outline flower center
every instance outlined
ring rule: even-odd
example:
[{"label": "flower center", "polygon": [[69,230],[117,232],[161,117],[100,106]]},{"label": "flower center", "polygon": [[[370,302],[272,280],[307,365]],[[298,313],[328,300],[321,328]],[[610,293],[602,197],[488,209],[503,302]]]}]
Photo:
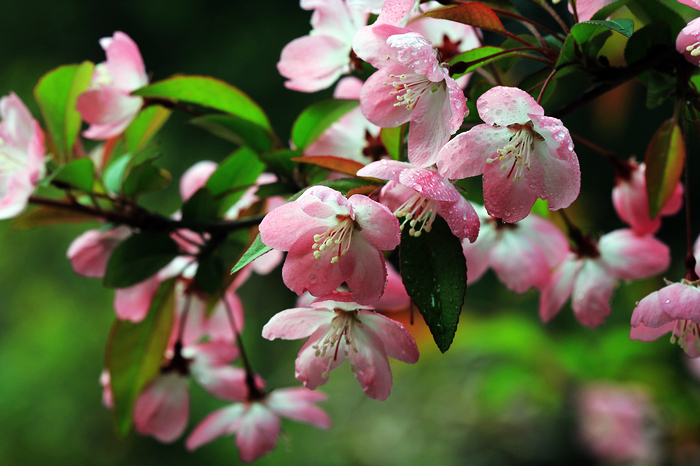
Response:
[{"label": "flower center", "polygon": [[407,110],[413,110],[423,94],[426,92],[436,92],[439,88],[440,84],[429,80],[425,75],[414,73],[397,75],[391,74],[390,77],[395,79],[395,81],[382,83],[385,85],[392,85],[395,89],[389,93],[396,96],[398,102],[393,105],[400,106],[405,105]]},{"label": "flower center", "polygon": [[[347,311],[340,309],[335,309],[336,316],[332,319],[330,328],[322,340],[311,347],[315,350],[315,356],[328,359],[328,364],[326,369],[322,375],[324,378],[328,377],[332,362],[337,360],[341,342],[345,342],[346,347],[343,351],[344,357],[350,357],[351,361],[351,371],[355,371],[354,356],[358,351],[354,337],[355,324],[359,322],[357,315],[357,311]],[[352,349],[352,354],[348,354],[348,348]]]},{"label": "flower center", "polygon": [[336,218],[339,222],[322,234],[318,234],[314,235],[313,253],[315,258],[319,259],[330,251],[334,252],[330,262],[335,263],[344,255],[347,253],[351,243],[352,234],[355,228],[355,223],[349,215],[336,215]]},{"label": "flower center", "polygon": [[417,193],[416,193],[400,206],[393,214],[398,218],[405,218],[399,227],[402,231],[407,223],[410,225],[409,235],[416,237],[420,236],[423,230],[430,232],[434,220],[436,216],[438,205],[436,200],[428,199]]},{"label": "flower center", "polygon": [[92,82],[91,83],[91,88],[96,89],[109,86],[113,84],[114,80],[112,75],[108,68],[102,63],[95,66],[95,70]]},{"label": "flower center", "polygon": [[678,343],[681,348],[687,353],[692,344],[696,351],[700,351],[700,330],[697,324],[690,320],[677,320],[674,327],[670,340],[672,344]]},{"label": "flower center", "polygon": [[700,55],[700,42],[696,42],[686,47],[686,51],[690,52],[690,55],[694,57]]},{"label": "flower center", "polygon": [[485,162],[490,163],[497,161],[501,162],[501,171],[508,170],[510,163],[510,170],[506,178],[512,178],[513,183],[522,178],[525,170],[530,171],[531,156],[535,146],[535,140],[544,140],[544,138],[534,130],[532,120],[524,124],[517,123],[508,125],[508,129],[514,132],[505,146],[497,151],[498,156],[493,158],[488,158]]}]

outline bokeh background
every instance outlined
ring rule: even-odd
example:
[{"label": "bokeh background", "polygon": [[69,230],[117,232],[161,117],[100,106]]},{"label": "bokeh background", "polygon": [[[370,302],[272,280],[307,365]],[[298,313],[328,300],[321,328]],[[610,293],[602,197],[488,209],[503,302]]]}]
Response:
[{"label": "bokeh background", "polygon": [[[613,314],[595,331],[578,326],[568,304],[551,324],[542,325],[537,316],[538,294],[533,291],[520,296],[507,291],[490,272],[469,290],[455,343],[444,356],[436,350],[429,334],[419,324],[412,328],[422,352],[417,365],[394,364],[394,389],[386,403],[365,398],[347,366],[337,369],[323,389],[330,397],[323,405],[335,423],[329,432],[286,421],[278,450],[260,460],[259,464],[423,464],[522,465],[594,464],[599,461],[580,439],[578,403],[587,386],[612,386],[643,400],[645,434],[660,464],[700,464],[700,382],[692,375],[683,352],[665,339],[649,344],[628,341],[629,320],[635,301],[664,285],[661,277],[619,286],[613,301]],[[231,438],[220,439],[190,454],[180,440],[169,446],[134,434],[121,441],[113,432],[109,412],[102,407],[98,378],[103,366],[105,341],[113,319],[112,294],[97,282],[74,275],[64,254],[73,238],[94,224],[51,226],[21,232],[6,221],[0,222],[0,465],[54,464],[83,465],[169,464],[238,464],[238,454]],[[156,81],[177,73],[210,75],[236,85],[264,107],[279,135],[285,139],[298,112],[330,91],[307,95],[286,90],[275,66],[283,45],[309,32],[310,13],[300,9],[296,1],[248,2],[197,2],[189,0],[102,2],[36,0],[29,2],[3,2],[0,13],[0,96],[14,90],[38,116],[31,90],[42,74],[62,64],[105,60],[97,40],[121,29],[139,45],[148,70]],[[672,114],[670,104],[649,112],[644,106],[644,88],[633,81],[564,119],[571,130],[625,157],[643,157],[647,142],[660,123]],[[269,342],[259,337],[262,326],[275,313],[293,305],[294,298],[275,275],[254,278],[240,290],[248,315],[243,337],[254,365],[273,388],[294,385],[293,362],[301,342]],[[609,202],[614,172],[599,154],[577,145],[583,175],[582,195],[569,210],[578,224],[596,234],[622,227]],[[198,159],[222,160],[233,148],[186,124],[186,118],[175,114],[158,137],[164,165],[177,178]],[[682,275],[684,221],[679,217],[666,220],[658,237],[672,245],[674,262],[664,277],[677,281]],[[224,403],[213,399],[192,383],[191,426]],[[168,215],[179,206],[175,183],[161,195],[145,198],[148,205]],[[689,154],[693,181],[698,175],[697,138],[692,138]]]}]

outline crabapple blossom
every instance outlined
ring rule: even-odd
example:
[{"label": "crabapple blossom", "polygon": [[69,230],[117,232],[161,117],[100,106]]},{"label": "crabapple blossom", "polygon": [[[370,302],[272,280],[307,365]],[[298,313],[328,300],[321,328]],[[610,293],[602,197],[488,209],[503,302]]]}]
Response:
[{"label": "crabapple blossom", "polygon": [[392,250],[399,244],[400,236],[398,221],[386,207],[362,195],[354,195],[347,199],[337,191],[324,186],[313,186],[305,191],[298,199],[275,209],[266,215],[259,227],[262,241],[266,246],[289,252],[281,272],[285,285],[299,295],[308,290],[313,296],[323,296],[332,292],[345,282],[356,301],[360,303],[371,303],[377,301],[383,293],[387,275],[383,250]]},{"label": "crabapple blossom", "polygon": [[557,227],[547,220],[536,215],[531,215],[516,223],[505,223],[488,215],[484,207],[477,205],[475,207],[481,220],[481,229],[478,237],[474,243],[462,242],[463,251],[468,264],[467,273],[467,281],[470,285],[474,283],[491,267],[506,287],[517,293],[523,293],[532,287],[542,289],[548,285],[551,279],[553,269],[567,257],[569,250],[567,239]]},{"label": "crabapple blossom", "polygon": [[263,328],[262,337],[272,340],[277,338],[288,339],[309,338],[300,351],[296,360],[296,378],[308,388],[313,389],[326,383],[330,372],[341,364],[346,359],[350,359],[351,369],[367,396],[383,401],[389,396],[392,384],[392,375],[387,356],[409,363],[415,363],[419,357],[417,346],[410,334],[401,324],[373,311],[372,307],[357,305],[350,293],[335,291],[327,296],[316,299],[309,307],[288,309],[273,316]]},{"label": "crabapple blossom", "polygon": [[70,261],[73,269],[77,274],[90,278],[101,278],[104,276],[109,258],[116,247],[131,235],[131,229],[125,226],[121,226],[107,230],[95,229],[87,230],[73,241],[69,247],[67,253],[67,257]]},{"label": "crabapple blossom", "polygon": [[385,205],[390,208],[399,219],[403,218],[400,228],[403,230],[408,223],[411,236],[419,236],[424,229],[428,233],[437,214],[445,219],[454,235],[461,239],[465,238],[475,241],[479,231],[479,219],[474,209],[452,184],[432,169],[416,168],[410,163],[388,160],[382,160],[367,165],[357,172],[358,176],[374,177],[391,181],[382,188],[380,200]]},{"label": "crabapple blossom", "polygon": [[411,125],[408,138],[408,160],[417,167],[427,167],[436,163],[438,151],[460,127],[465,116],[468,112],[464,95],[460,87],[449,74],[448,66],[438,61],[437,53],[432,43],[420,34],[391,24],[378,22],[360,29],[353,41],[353,48],[358,56],[378,69],[364,84],[360,96],[361,110],[369,121],[381,127],[395,127],[410,121]]},{"label": "crabapple blossom", "polygon": [[650,215],[645,176],[645,163],[638,164],[633,158],[628,162],[620,162],[624,166],[618,173],[612,195],[613,205],[620,218],[631,226],[635,233],[642,235],[655,233],[661,226],[661,217],[676,214],[682,206],[683,198],[683,184],[678,183],[670,198],[653,220]]},{"label": "crabapple blossom", "polygon": [[[679,53],[683,54],[687,61],[696,66],[700,66],[700,20],[697,18],[688,23],[681,31],[678,36],[676,42],[676,48]],[[699,7],[693,6],[697,9]]]},{"label": "crabapple blossom", "polygon": [[83,134],[86,138],[95,139],[108,139],[119,135],[126,129],[139,112],[143,104],[143,98],[136,96],[130,96],[131,92],[148,84],[148,78],[142,58],[137,46],[128,35],[117,30],[112,37],[101,38],[100,45],[105,51],[107,60],[97,65],[89,89],[78,97],[76,107],[82,118],[91,125]]},{"label": "crabapple blossom", "polygon": [[343,0],[300,0],[301,9],[314,10],[311,18],[312,30],[309,35],[295,39],[283,48],[277,67],[280,74],[289,80],[284,83],[287,88],[303,92],[314,92],[330,87],[341,75],[349,73],[352,66],[351,47],[352,39],[358,29],[367,23],[368,14],[363,7],[353,7]]},{"label": "crabapple blossom", "polygon": [[39,125],[19,97],[14,92],[0,99],[0,156],[0,220],[15,217],[26,209],[28,202],[44,172],[45,154],[44,135]]},{"label": "crabapple blossom", "polygon": [[[577,0],[575,3],[579,22],[589,21],[599,10],[613,2],[615,0]],[[572,3],[569,3],[568,8],[569,12],[573,13],[573,8]]]},{"label": "crabapple blossom", "polygon": [[589,237],[556,268],[549,286],[543,289],[540,298],[540,316],[545,323],[556,315],[568,298],[572,296],[572,307],[577,320],[584,326],[595,327],[603,323],[610,312],[610,301],[619,280],[630,280],[647,278],[662,272],[668,268],[670,261],[670,252],[667,246],[651,236],[638,236],[630,229],[620,229],[602,236],[597,244]]},{"label": "crabapple blossom", "polygon": [[454,138],[441,149],[437,161],[440,174],[451,179],[465,178],[483,174],[484,204],[489,214],[509,223],[517,222],[527,216],[538,197],[549,200],[549,210],[556,210],[567,207],[577,198],[580,188],[580,173],[579,164],[569,132],[559,119],[544,116],[544,110],[531,96],[521,89],[501,86],[490,89],[478,98],[476,105],[480,116],[485,122]]},{"label": "crabapple blossom", "polygon": [[259,398],[249,399],[243,402],[233,404],[212,413],[197,426],[187,439],[186,446],[188,450],[193,450],[221,436],[236,434],[236,442],[242,462],[251,462],[275,449],[280,430],[280,417],[284,417],[325,429],[331,428],[331,421],[327,414],[314,404],[326,400],[326,395],[300,387],[273,390]]}]

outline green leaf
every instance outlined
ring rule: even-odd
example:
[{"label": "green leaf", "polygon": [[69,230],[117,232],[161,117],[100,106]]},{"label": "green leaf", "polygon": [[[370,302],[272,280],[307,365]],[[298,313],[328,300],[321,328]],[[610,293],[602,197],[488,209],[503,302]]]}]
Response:
[{"label": "green leaf", "polygon": [[669,96],[673,94],[676,88],[676,82],[675,78],[664,73],[661,73],[651,70],[647,81],[647,87],[646,104],[648,108],[653,109],[663,104]]},{"label": "green leaf", "polygon": [[627,4],[631,0],[618,0],[602,8],[597,12],[593,15],[592,20],[605,20],[613,13]]},{"label": "green leaf", "polygon": [[50,134],[61,157],[66,160],[71,160],[72,149],[81,126],[81,116],[75,108],[77,99],[80,94],[86,91],[93,75],[94,67],[93,63],[86,61],[79,65],[72,65],[62,66],[51,71],[43,76],[34,88],[35,99],[39,105]]},{"label": "green leaf", "polygon": [[330,99],[318,102],[305,109],[298,117],[293,126],[291,134],[291,138],[297,149],[302,151],[316,140],[324,131],[345,114],[359,105],[359,100]]},{"label": "green leaf", "polygon": [[625,46],[624,54],[627,64],[632,64],[649,56],[660,52],[665,47],[675,47],[675,39],[671,34],[671,29],[667,23],[658,21],[645,26],[634,33]]},{"label": "green leaf", "polygon": [[260,235],[258,234],[251,246],[249,247],[240,259],[235,265],[231,271],[231,274],[236,273],[251,262],[259,257],[272,250],[272,248],[265,245],[262,242]]},{"label": "green leaf", "polygon": [[60,168],[53,178],[56,181],[65,183],[86,193],[91,193],[92,191],[94,179],[94,166],[92,160],[88,158],[81,158],[71,162]]},{"label": "green leaf", "polygon": [[160,129],[168,119],[172,111],[168,109],[158,106],[151,106],[141,111],[125,131],[125,135],[128,151],[134,153],[144,149],[151,139]]},{"label": "green leaf", "polygon": [[594,20],[582,22],[577,24],[572,27],[571,32],[574,38],[579,44],[584,45],[596,35],[601,32],[603,27],[619,33],[629,38],[633,33],[634,25],[633,20],[626,18],[606,21]]},{"label": "green leaf", "polygon": [[230,155],[222,162],[206,183],[206,187],[214,197],[218,198],[218,213],[222,214],[226,211],[242,197],[244,193],[244,189],[236,189],[242,187],[254,185],[258,177],[265,169],[265,164],[259,160],[257,154],[247,147],[242,147]]},{"label": "green leaf", "polygon": [[401,275],[407,292],[418,308],[430,330],[439,349],[444,353],[450,346],[454,338],[466,292],[467,274],[467,265],[463,254],[460,240],[452,234],[446,222],[440,217],[436,217],[430,232],[423,231],[419,237],[410,236],[408,229],[404,229],[401,239],[400,252]]},{"label": "green leaf", "polygon": [[239,117],[227,115],[207,115],[190,120],[190,123],[203,129],[218,137],[232,142],[239,145],[245,145],[259,153],[261,153],[276,147],[275,136],[263,127],[255,123]]},{"label": "green leaf", "polygon": [[139,395],[149,382],[155,378],[159,373],[172,328],[174,285],[175,281],[171,279],[161,284],[151,303],[148,314],[144,320],[138,323],[116,320],[112,327],[107,347],[106,365],[110,375],[110,383],[114,402],[113,415],[116,431],[123,437],[128,434],[132,426],[134,405]]},{"label": "green leaf", "polygon": [[465,67],[464,71],[459,67],[459,72],[454,74],[452,78],[456,79],[462,76],[488,64],[505,56],[505,54],[492,58],[484,60],[482,59],[503,51],[503,48],[491,46],[485,46],[466,51],[454,57],[450,61],[450,65],[454,66],[459,63],[463,63]]},{"label": "green leaf", "polygon": [[425,16],[435,18],[453,21],[469,25],[490,31],[500,33],[507,32],[495,12],[490,8],[480,3],[472,2],[452,7],[439,9],[431,11],[425,13]]},{"label": "green leaf", "polygon": [[645,155],[646,170],[645,174],[650,214],[651,218],[655,218],[661,209],[670,198],[680,179],[684,165],[685,153],[685,147],[681,129],[674,120],[667,120],[660,127],[653,136]]},{"label": "green leaf", "polygon": [[178,246],[170,237],[169,232],[157,232],[145,231],[138,234],[133,235],[117,246],[109,260],[103,282],[104,286],[111,288],[124,288],[141,282],[155,274],[179,254]]},{"label": "green leaf", "polygon": [[106,168],[103,174],[103,182],[106,189],[112,193],[116,194],[121,192],[122,186],[122,182],[128,166],[132,158],[132,154],[125,154],[113,160]]},{"label": "green leaf", "polygon": [[198,256],[198,265],[196,274],[194,280],[197,288],[203,292],[211,295],[217,293],[222,285],[224,274],[224,266],[220,256],[213,252],[212,253],[204,254]]},{"label": "green leaf", "polygon": [[269,168],[277,174],[289,179],[293,179],[293,173],[298,164],[292,161],[293,158],[303,156],[299,151],[287,149],[282,149],[280,150],[274,150],[268,151],[260,155],[260,160],[269,166]]},{"label": "green leaf", "polygon": [[404,145],[408,124],[407,122],[406,124],[393,128],[382,128],[380,131],[380,138],[386,149],[390,157],[394,160],[402,161],[402,155],[404,151]]},{"label": "green leaf", "polygon": [[169,172],[153,165],[154,158],[143,162],[135,166],[130,169],[122,187],[123,193],[128,197],[133,199],[143,194],[160,190],[168,186],[172,178]]},{"label": "green leaf", "polygon": [[208,76],[197,76],[179,75],[157,82],[133,92],[132,94],[148,98],[164,99],[175,102],[183,102],[195,104],[227,113],[245,119],[271,131],[270,123],[265,113],[251,98],[237,88],[223,81]]},{"label": "green leaf", "polygon": [[556,69],[560,69],[571,64],[574,64],[578,62],[577,49],[577,44],[573,36],[574,35],[569,34],[566,38],[561,50],[555,66]]},{"label": "green leaf", "polygon": [[672,36],[675,38],[679,35],[677,34],[688,24],[678,13],[668,6],[656,0],[632,0],[627,3],[627,6],[630,10],[638,19],[647,24],[659,21],[667,23],[670,27]]},{"label": "green leaf", "polygon": [[193,194],[182,206],[182,219],[190,221],[204,221],[216,218],[217,212],[217,204],[211,192],[205,188],[201,188]]}]

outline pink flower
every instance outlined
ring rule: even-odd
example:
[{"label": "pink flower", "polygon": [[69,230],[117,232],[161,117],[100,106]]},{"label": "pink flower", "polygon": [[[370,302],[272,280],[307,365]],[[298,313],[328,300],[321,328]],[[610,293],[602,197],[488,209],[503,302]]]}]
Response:
[{"label": "pink flower", "polygon": [[[676,44],[676,48],[678,52],[684,55],[687,61],[696,66],[700,66],[700,19],[696,18],[688,23],[686,27],[682,29],[677,38]],[[693,6],[697,9],[699,7]]]},{"label": "pink flower", "polygon": [[680,283],[672,283],[648,295],[638,303],[633,312],[631,322],[630,339],[650,342],[669,332],[672,332],[671,343],[678,343],[688,356],[695,358],[700,357],[700,287],[700,282],[682,279]]},{"label": "pink flower", "polygon": [[[576,5],[577,13],[579,22],[589,21],[599,10],[606,6],[610,4],[614,0],[577,0]],[[571,13],[573,13],[573,8],[571,3],[569,3],[568,8]]]},{"label": "pink flower", "polygon": [[294,40],[283,48],[277,67],[281,75],[289,79],[285,84],[287,88],[304,92],[315,92],[329,87],[343,74],[351,71],[351,43],[357,29],[366,24],[368,14],[362,10],[351,7],[342,0],[300,0],[301,8],[314,11],[311,21],[313,29],[309,35]]},{"label": "pink flower", "polygon": [[0,166],[0,220],[15,217],[26,209],[28,202],[44,172],[44,135],[37,121],[33,119],[29,111],[16,94],[11,94],[0,99]]},{"label": "pink flower", "polygon": [[373,177],[391,181],[381,189],[381,202],[392,210],[395,216],[404,219],[401,225],[401,231],[408,223],[411,236],[419,236],[423,230],[429,232],[436,215],[440,215],[448,224],[453,234],[461,239],[467,238],[471,241],[475,241],[479,231],[479,219],[474,209],[452,184],[432,169],[416,168],[409,163],[387,160],[381,160],[368,165],[356,172],[358,176]]},{"label": "pink flower", "polygon": [[572,296],[572,307],[577,320],[584,326],[595,327],[603,323],[610,312],[610,301],[619,280],[630,280],[647,278],[662,272],[667,269],[670,262],[670,252],[667,246],[651,236],[639,236],[629,229],[616,230],[601,237],[597,244],[588,238],[586,245],[579,245],[577,253],[570,253],[568,258],[557,267],[549,286],[542,290],[540,301],[540,316],[545,323],[556,315],[568,298]]},{"label": "pink flower", "polygon": [[440,149],[459,128],[468,111],[464,95],[458,84],[450,77],[447,65],[438,61],[437,52],[431,42],[418,33],[390,24],[380,23],[378,18],[377,23],[359,30],[353,42],[353,47],[358,56],[378,69],[365,83],[360,96],[361,110],[369,121],[381,127],[395,127],[410,121],[411,125],[408,138],[408,159],[415,167],[427,167],[435,163]]},{"label": "pink flower", "polygon": [[251,462],[275,449],[280,429],[280,416],[326,429],[330,428],[331,422],[327,414],[314,404],[327,399],[323,393],[315,392],[299,387],[274,390],[259,399],[252,399],[242,403],[236,403],[212,413],[203,420],[190,435],[186,442],[187,450],[193,450],[221,436],[236,434],[236,442],[242,462]]},{"label": "pink flower", "polygon": [[215,172],[218,167],[217,163],[212,161],[204,160],[196,163],[185,171],[180,180],[179,188],[181,199],[185,202],[191,198],[199,189],[204,187],[211,176]]},{"label": "pink flower", "polygon": [[567,239],[554,224],[536,215],[531,215],[516,224],[505,223],[488,215],[484,207],[477,206],[482,226],[478,237],[474,243],[462,242],[463,249],[467,262],[467,283],[473,284],[491,267],[506,287],[517,293],[523,293],[532,287],[543,289],[550,283],[553,269],[567,257],[569,250]]},{"label": "pink flower", "polygon": [[476,104],[480,117],[486,122],[456,137],[442,148],[438,157],[439,172],[447,178],[454,179],[483,175],[484,201],[488,213],[509,223],[517,222],[527,216],[538,197],[549,200],[549,210],[556,210],[567,207],[577,198],[580,190],[580,169],[569,132],[558,119],[544,116],[544,110],[530,95],[521,89],[499,86],[489,90],[478,99]]},{"label": "pink flower", "polygon": [[382,295],[386,281],[385,259],[381,251],[394,249],[400,241],[399,223],[387,208],[365,196],[354,195],[347,199],[335,190],[322,186],[313,186],[305,191],[296,201],[288,203],[268,213],[260,225],[261,239],[267,246],[284,251],[289,251],[282,272],[284,284],[299,295],[308,290],[312,295],[321,296],[331,293],[345,282],[356,301],[362,303],[376,302]]},{"label": "pink flower", "polygon": [[612,195],[613,205],[620,218],[631,226],[635,233],[642,235],[655,233],[661,226],[661,216],[667,216],[676,214],[682,206],[683,200],[683,185],[679,182],[671,197],[654,219],[650,218],[649,206],[645,178],[645,163],[638,164],[633,158],[628,162],[620,162],[629,169],[625,172],[619,169]]},{"label": "pink flower", "polygon": [[93,229],[86,231],[74,240],[69,247],[67,253],[67,257],[71,262],[73,269],[77,274],[90,278],[101,278],[104,276],[109,258],[118,245],[131,235],[131,230],[125,226],[108,229],[110,230]]},{"label": "pink flower", "polygon": [[289,309],[276,314],[263,328],[262,337],[272,340],[278,338],[291,340],[309,337],[296,358],[296,378],[308,388],[313,389],[326,383],[330,371],[349,358],[352,370],[367,396],[383,401],[389,396],[392,384],[392,375],[387,356],[409,363],[415,363],[419,357],[417,346],[410,334],[401,324],[368,309],[373,308],[356,304],[349,293],[336,291],[313,302],[310,307]]},{"label": "pink flower", "polygon": [[97,65],[89,89],[78,97],[76,108],[81,114],[82,118],[91,125],[83,134],[86,138],[95,139],[106,139],[120,135],[125,130],[141,109],[144,100],[140,97],[130,96],[131,92],[148,84],[148,78],[142,58],[137,46],[129,36],[122,32],[116,31],[113,37],[101,38],[100,45],[106,51],[107,61]]}]

